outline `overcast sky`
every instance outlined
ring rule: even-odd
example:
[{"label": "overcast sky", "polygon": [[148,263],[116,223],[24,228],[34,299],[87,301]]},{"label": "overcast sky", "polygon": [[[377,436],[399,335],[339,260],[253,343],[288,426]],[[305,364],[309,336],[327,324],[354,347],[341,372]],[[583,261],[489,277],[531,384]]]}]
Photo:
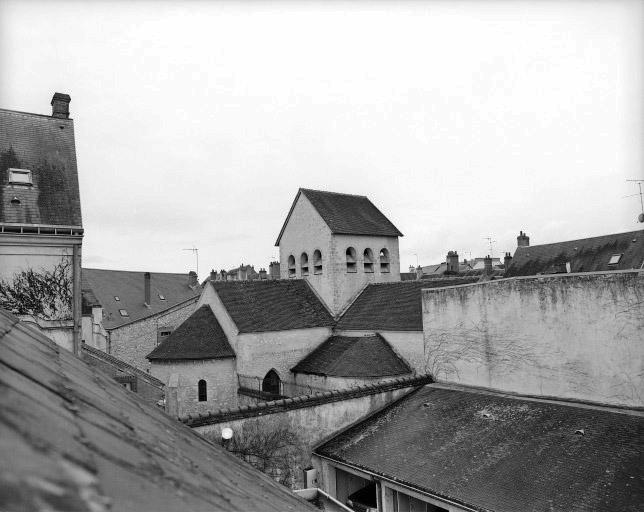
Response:
[{"label": "overcast sky", "polygon": [[183,248],[198,247],[201,278],[212,268],[230,268],[243,262],[264,268],[279,252],[273,245],[299,186],[368,196],[405,235],[401,240],[401,267],[441,262],[449,249],[465,258],[489,254],[487,236],[493,237],[495,257],[515,249],[518,230],[526,230],[535,244],[638,229],[639,198],[623,198],[638,191],[627,179],[644,178],[644,35],[644,1],[313,2],[46,2],[0,0],[0,107],[49,114],[52,92],[70,93],[75,129],[84,228],[83,267],[182,272],[195,268],[194,256]]}]

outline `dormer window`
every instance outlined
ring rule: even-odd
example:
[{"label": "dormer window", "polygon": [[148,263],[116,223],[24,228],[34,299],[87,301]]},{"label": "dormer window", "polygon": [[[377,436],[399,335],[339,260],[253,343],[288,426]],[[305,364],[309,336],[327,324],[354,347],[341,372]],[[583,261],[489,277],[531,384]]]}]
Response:
[{"label": "dormer window", "polygon": [[129,315],[126,309],[119,309],[119,312],[122,317],[129,317]]},{"label": "dormer window", "polygon": [[353,247],[349,247],[346,251],[346,265],[348,273],[355,273],[357,270],[356,256],[356,252]]},{"label": "dormer window", "polygon": [[363,262],[364,272],[367,273],[372,273],[374,272],[373,265],[373,254],[372,249],[368,248],[364,250],[363,258]]},{"label": "dormer window", "polygon": [[608,263],[610,265],[615,265],[619,263],[623,254],[613,254],[610,259]]},{"label": "dormer window", "polygon": [[390,271],[390,267],[389,254],[388,249],[384,248],[380,250],[379,260],[380,258],[380,272],[383,273],[389,273]]},{"label": "dormer window", "polygon": [[8,168],[9,178],[9,184],[29,185],[33,185],[32,178],[32,171],[26,169]]},{"label": "dormer window", "polygon": [[303,276],[307,276],[309,275],[308,256],[305,252],[301,254],[300,262],[301,268],[301,275]]},{"label": "dormer window", "polygon": [[323,269],[322,266],[322,260],[321,251],[319,250],[315,250],[313,254],[313,258],[314,272],[317,275],[322,274]]},{"label": "dormer window", "polygon": [[288,259],[288,277],[291,278],[295,278],[296,276],[296,268],[295,259],[293,255],[290,255]]}]

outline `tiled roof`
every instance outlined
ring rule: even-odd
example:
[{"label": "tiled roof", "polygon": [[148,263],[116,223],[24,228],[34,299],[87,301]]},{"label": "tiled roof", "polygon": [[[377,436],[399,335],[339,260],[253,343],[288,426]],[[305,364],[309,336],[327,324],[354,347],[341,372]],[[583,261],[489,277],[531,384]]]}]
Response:
[{"label": "tiled roof", "polygon": [[339,336],[332,336],[297,364],[291,371],[297,373],[302,373],[338,377],[379,377],[410,374],[412,370],[405,361],[400,358],[382,336],[377,334],[372,336],[355,337]]},{"label": "tiled roof", "polygon": [[0,510],[96,511],[218,511],[223,512],[317,510],[302,499],[219,446],[209,442],[137,395],[126,390],[109,376],[90,367],[83,361],[9,315],[0,311],[0,452],[3,463],[0,472]]},{"label": "tiled roof", "polygon": [[447,498],[478,510],[505,511],[640,510],[644,499],[644,479],[641,468],[644,445],[644,417],[604,408],[516,398],[492,393],[439,388],[429,385],[335,437],[317,449],[317,453],[367,470],[413,488]]},{"label": "tiled roof", "polygon": [[[201,290],[200,286],[192,288],[188,285],[188,274],[151,272],[151,302],[150,307],[145,306],[144,272],[95,269],[82,268],[82,284],[83,294],[87,303],[96,300],[102,305],[104,311],[103,324],[104,328],[109,330],[154,315],[191,299],[197,300]],[[126,310],[129,316],[124,317],[119,312],[120,308]],[[93,299],[87,292],[91,290]],[[159,295],[164,296],[165,300],[160,299]],[[115,296],[121,300],[116,301]]]},{"label": "tiled roof", "polygon": [[150,360],[174,360],[189,359],[193,360],[235,357],[235,353],[230,344],[224,332],[209,305],[204,305],[198,309],[176,329],[146,357]]},{"label": "tiled roof", "polygon": [[479,278],[475,277],[457,278],[459,277],[412,281],[404,281],[392,283],[378,283],[368,285],[341,317],[335,326],[339,330],[399,331],[423,331],[421,289],[450,286],[477,282]]},{"label": "tiled roof", "polygon": [[275,245],[279,245],[282,234],[289,220],[295,205],[302,194],[308,199],[330,229],[332,233],[337,234],[384,236],[398,237],[403,235],[375,205],[366,196],[353,195],[331,192],[306,189],[299,189],[290,211],[283,225]]},{"label": "tiled roof", "polygon": [[[585,272],[641,268],[644,263],[644,230],[639,230],[590,238],[517,248],[505,277],[511,277],[562,272],[566,272],[566,263],[570,263],[570,272]],[[608,264],[613,254],[622,254],[620,261],[614,265]]]},{"label": "tiled roof", "polygon": [[[73,120],[0,109],[0,193],[2,200],[0,207],[0,223],[31,224],[82,227]],[[9,185],[8,180],[8,168],[28,169],[32,171],[33,185]],[[16,196],[21,204],[16,204],[11,201]]]},{"label": "tiled roof", "polygon": [[331,327],[334,322],[329,312],[304,279],[293,280],[257,281],[209,282],[215,289],[232,319],[241,333],[253,332],[276,331],[317,327]]}]

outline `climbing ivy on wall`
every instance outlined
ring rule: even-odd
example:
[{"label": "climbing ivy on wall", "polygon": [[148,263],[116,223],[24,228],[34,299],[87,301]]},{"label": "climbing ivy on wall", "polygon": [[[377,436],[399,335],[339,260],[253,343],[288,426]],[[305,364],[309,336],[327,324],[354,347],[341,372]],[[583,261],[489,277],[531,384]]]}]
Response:
[{"label": "climbing ivy on wall", "polygon": [[64,258],[57,265],[50,270],[40,270],[28,269],[15,274],[7,280],[0,280],[0,307],[16,314],[32,315],[47,320],[72,320],[72,298],[73,294],[72,279],[72,264],[68,258]]}]

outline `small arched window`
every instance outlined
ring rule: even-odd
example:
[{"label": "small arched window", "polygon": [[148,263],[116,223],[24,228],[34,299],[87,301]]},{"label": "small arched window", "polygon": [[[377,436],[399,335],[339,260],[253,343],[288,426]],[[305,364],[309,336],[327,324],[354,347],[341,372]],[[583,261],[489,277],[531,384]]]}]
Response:
[{"label": "small arched window", "polygon": [[374,265],[373,257],[373,253],[371,249],[369,248],[368,248],[364,250],[363,257],[363,262],[364,272],[367,273],[373,273],[374,271],[373,265]]},{"label": "small arched window", "polygon": [[356,252],[353,247],[349,247],[346,251],[346,260],[347,272],[355,273],[357,271]]},{"label": "small arched window", "polygon": [[296,270],[295,259],[293,255],[288,256],[288,278],[292,278],[296,277]]},{"label": "small arched window", "polygon": [[306,252],[302,252],[300,259],[301,273],[302,276],[307,276],[309,275],[309,271],[308,256]]},{"label": "small arched window", "polygon": [[281,395],[281,381],[279,376],[275,370],[271,369],[264,378],[262,382],[262,392],[277,396]]},{"label": "small arched window", "polygon": [[390,271],[390,267],[389,252],[386,248],[384,248],[380,250],[379,260],[380,258],[380,272],[383,273],[387,273]]},{"label": "small arched window", "polygon": [[198,385],[198,401],[200,402],[207,401],[207,385],[206,381],[202,379],[203,380],[199,380]]},{"label": "small arched window", "polygon": [[313,258],[314,274],[322,274],[322,258],[321,251],[319,250],[315,250],[313,254]]}]

